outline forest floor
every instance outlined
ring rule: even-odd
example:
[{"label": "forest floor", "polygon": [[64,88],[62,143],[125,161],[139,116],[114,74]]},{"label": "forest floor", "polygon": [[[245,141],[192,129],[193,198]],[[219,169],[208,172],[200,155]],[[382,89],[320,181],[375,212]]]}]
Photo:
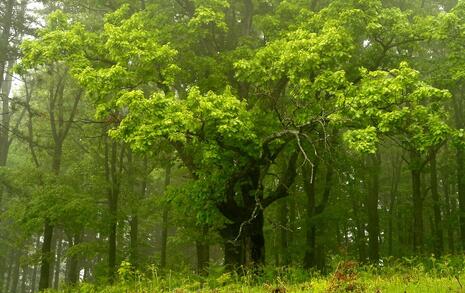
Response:
[{"label": "forest floor", "polygon": [[327,274],[314,273],[298,268],[267,268],[259,275],[247,272],[239,274],[218,271],[210,273],[210,276],[202,278],[192,274],[171,271],[160,275],[155,271],[144,274],[138,273],[134,274],[124,268],[119,268],[119,282],[112,286],[100,286],[93,284],[83,283],[79,288],[69,289],[63,289],[58,292],[103,293],[154,293],[163,292],[186,293],[190,292],[223,293],[247,292],[254,293],[325,292],[391,292],[396,293],[465,292],[465,258],[460,257],[446,258],[439,261],[432,258],[420,260],[402,259],[386,266],[360,265],[355,262],[349,261],[340,262]]}]

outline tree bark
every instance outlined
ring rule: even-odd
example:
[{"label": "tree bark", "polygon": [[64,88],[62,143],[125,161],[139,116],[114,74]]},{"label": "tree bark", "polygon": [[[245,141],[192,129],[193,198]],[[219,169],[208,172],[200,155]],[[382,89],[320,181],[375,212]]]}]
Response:
[{"label": "tree bark", "polygon": [[220,234],[223,240],[224,254],[224,265],[227,270],[235,270],[244,264],[243,257],[244,253],[243,252],[243,240],[242,242],[243,235],[239,235],[240,225],[236,223],[227,223],[223,229],[221,229]]},{"label": "tree bark", "polygon": [[12,277],[12,284],[9,292],[16,293],[18,289],[19,280],[20,264],[20,252],[16,250],[13,264],[14,266]]},{"label": "tree bark", "polygon": [[[31,291],[32,293],[35,292],[37,277],[38,265],[36,264],[34,264],[33,271],[31,279]],[[37,239],[34,248],[37,249],[39,248],[40,244],[40,236],[37,236]]]},{"label": "tree bark", "polygon": [[[74,285],[78,283],[79,281],[79,260],[78,256],[73,254],[69,257],[68,266],[67,277],[67,281],[70,285]],[[80,244],[82,236],[79,232],[75,232],[71,239],[70,243],[70,247],[73,247]]]},{"label": "tree bark", "polygon": [[448,174],[444,174],[442,177],[443,187],[445,202],[445,216],[447,223],[447,241],[448,253],[451,254],[455,254],[454,235],[454,228],[452,224],[452,218],[451,213],[452,215],[452,210],[450,194],[450,184],[448,178]]},{"label": "tree bark", "polygon": [[323,190],[320,203],[316,204],[316,185],[318,181],[318,174],[319,162],[315,161],[313,167],[308,165],[304,166],[302,174],[304,182],[304,188],[307,198],[307,207],[306,224],[307,228],[306,233],[306,249],[304,257],[304,268],[311,268],[316,267],[322,270],[325,265],[325,256],[323,252],[323,246],[317,244],[317,236],[319,229],[317,227],[317,223],[314,222],[314,218],[324,212],[329,201],[332,185],[333,167],[329,165],[326,166]]},{"label": "tree bark", "polygon": [[9,292],[13,272],[14,260],[12,255],[9,255],[8,260],[8,265],[7,263],[8,271],[7,269],[6,279],[3,288],[3,292]]},{"label": "tree bark", "polygon": [[6,166],[9,148],[10,144],[9,145],[10,123],[11,119],[10,98],[10,94],[12,83],[12,77],[9,75],[16,61],[14,60],[10,60],[6,69],[5,75],[7,75],[4,80],[2,84],[1,90],[2,108],[2,115],[1,119],[2,123],[0,130],[0,166]]},{"label": "tree bark", "polygon": [[304,259],[304,267],[308,269],[316,266],[316,226],[314,222],[315,211],[316,207],[316,189],[317,167],[316,161],[312,167],[310,164],[306,164],[303,168],[303,173],[302,173],[304,184],[303,184],[307,199],[306,218],[306,241]]},{"label": "tree bark", "polygon": [[105,155],[106,159],[106,179],[109,184],[108,195],[108,201],[110,217],[109,218],[109,231],[108,254],[108,274],[109,282],[112,283],[115,281],[116,273],[117,239],[118,211],[119,183],[119,175],[121,173],[124,150],[122,146],[120,147],[119,170],[118,169],[118,149],[116,141],[111,141],[111,154],[109,151],[108,143],[106,143]]},{"label": "tree bark", "polygon": [[9,46],[10,46],[9,40],[10,36],[10,32],[13,24],[13,12],[15,1],[13,0],[7,0],[5,5],[4,18],[3,29],[0,36],[1,37],[0,42],[0,90],[3,86],[4,79],[6,72],[6,68],[8,60],[10,59],[8,55],[10,50]]},{"label": "tree bark", "polygon": [[249,227],[250,239],[251,247],[250,248],[251,260],[254,266],[260,266],[264,265],[265,261],[265,238],[263,233],[264,219],[263,210],[259,209],[256,213],[255,218],[251,222],[250,229]]},{"label": "tree bark", "polygon": [[208,228],[204,226],[204,227],[201,228],[202,234],[200,239],[196,241],[197,266],[197,273],[200,275],[208,275],[209,262],[210,258],[210,251],[208,241]]},{"label": "tree bark", "polygon": [[[169,207],[169,203],[165,201],[163,208],[162,220],[161,243],[161,257],[160,262],[161,268],[166,268],[167,253],[167,249],[168,227],[168,221]],[[172,166],[170,162],[167,163],[165,170],[165,178],[164,185],[165,193],[167,188],[171,183],[171,170]]]},{"label": "tree bark", "polygon": [[289,224],[288,217],[288,210],[289,210],[288,206],[289,204],[287,199],[282,199],[280,203],[279,210],[279,216],[280,220],[279,222],[281,226],[279,230],[280,231],[279,242],[279,252],[278,256],[276,265],[284,266],[288,266],[290,262],[289,257],[289,239],[288,222]]},{"label": "tree bark", "polygon": [[41,259],[41,264],[39,284],[39,291],[42,291],[50,287],[50,282],[49,284],[51,271],[52,253],[51,255],[52,243],[53,231],[54,229],[48,216],[44,221],[44,226],[43,239]]},{"label": "tree bark", "polygon": [[[393,239],[394,221],[400,219],[395,219],[396,215],[395,211],[397,196],[398,198],[398,192],[401,175],[402,161],[400,160],[401,156],[397,154],[393,159],[392,164],[392,178],[390,194],[389,210],[388,233],[388,255],[394,255],[393,243]],[[399,235],[401,231],[398,230],[397,232]]]},{"label": "tree bark", "polygon": [[59,235],[57,235],[57,240],[56,238],[57,243],[56,256],[55,264],[54,277],[53,289],[58,289],[59,285],[60,275],[61,266],[62,248],[63,243],[62,242],[61,234]]},{"label": "tree bark", "polygon": [[135,163],[133,157],[132,151],[129,149],[127,153],[127,157],[128,175],[127,173],[129,189],[131,194],[128,196],[132,199],[131,208],[131,213],[129,222],[130,228],[130,244],[129,250],[130,254],[129,257],[129,261],[134,268],[138,268],[138,242],[139,230],[138,232],[139,224],[138,212],[139,198],[137,195],[136,186],[136,172]]},{"label": "tree bark", "polygon": [[[459,215],[460,235],[461,249],[465,251],[465,150],[460,146],[456,146],[456,165],[457,187],[459,206]],[[453,105],[454,107],[455,124],[456,128],[461,129],[465,127],[464,115],[464,111],[463,98],[461,93],[454,93]]]},{"label": "tree bark", "polygon": [[28,277],[29,275],[29,268],[28,266],[24,266],[22,270],[21,280],[21,284],[20,291],[22,293],[26,293],[27,285],[26,287]]},{"label": "tree bark", "polygon": [[434,223],[434,250],[437,257],[439,257],[442,255],[444,247],[443,246],[443,235],[442,220],[439,195],[438,186],[437,164],[436,159],[436,153],[431,154],[430,167],[430,171],[431,191],[433,203]]},{"label": "tree bark", "polygon": [[368,161],[369,167],[368,166],[369,173],[368,186],[367,205],[367,213],[368,217],[367,228],[369,237],[368,246],[368,254],[370,261],[374,263],[378,263],[379,259],[379,215],[378,211],[379,191],[379,179],[381,167],[381,157],[379,151],[373,155],[369,155]]},{"label": "tree bark", "polygon": [[413,250],[416,252],[422,252],[423,240],[423,200],[421,190],[421,163],[420,154],[416,151],[411,151],[411,170],[412,186],[413,208],[414,223],[413,228]]}]

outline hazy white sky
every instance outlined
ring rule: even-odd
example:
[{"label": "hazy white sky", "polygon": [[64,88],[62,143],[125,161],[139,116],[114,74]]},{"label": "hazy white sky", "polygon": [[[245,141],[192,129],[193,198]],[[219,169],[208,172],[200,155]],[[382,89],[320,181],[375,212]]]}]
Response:
[{"label": "hazy white sky", "polygon": [[[35,22],[31,24],[31,26],[36,28],[37,27],[43,26],[45,24],[45,20],[38,13],[38,11],[42,10],[44,8],[43,4],[35,1],[30,1],[27,6],[28,14],[34,16]],[[22,81],[20,80],[19,76],[15,75],[13,76],[12,87],[12,94],[14,95],[22,85]]]}]

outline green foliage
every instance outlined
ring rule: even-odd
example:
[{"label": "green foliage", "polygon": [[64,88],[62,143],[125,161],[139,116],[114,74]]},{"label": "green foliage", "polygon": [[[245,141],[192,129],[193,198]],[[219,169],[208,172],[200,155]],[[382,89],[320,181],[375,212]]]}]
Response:
[{"label": "green foliage", "polygon": [[444,142],[449,136],[451,132],[446,119],[446,113],[442,105],[451,95],[446,91],[440,90],[424,83],[419,77],[419,73],[409,67],[406,63],[402,63],[399,68],[389,71],[362,72],[362,79],[359,85],[352,90],[354,94],[350,97],[340,99],[338,105],[342,111],[347,111],[347,120],[350,125],[365,127],[359,130],[349,130],[344,137],[353,149],[373,153],[376,149],[379,136],[384,135],[391,137],[403,147],[409,150],[416,150],[420,152],[424,152]]}]

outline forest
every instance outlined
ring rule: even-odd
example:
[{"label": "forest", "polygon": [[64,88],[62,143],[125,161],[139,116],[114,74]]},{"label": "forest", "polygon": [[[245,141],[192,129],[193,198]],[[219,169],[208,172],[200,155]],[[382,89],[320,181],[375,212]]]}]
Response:
[{"label": "forest", "polygon": [[465,0],[30,0],[0,0],[0,293],[67,292],[275,292],[465,292],[465,28]]}]

